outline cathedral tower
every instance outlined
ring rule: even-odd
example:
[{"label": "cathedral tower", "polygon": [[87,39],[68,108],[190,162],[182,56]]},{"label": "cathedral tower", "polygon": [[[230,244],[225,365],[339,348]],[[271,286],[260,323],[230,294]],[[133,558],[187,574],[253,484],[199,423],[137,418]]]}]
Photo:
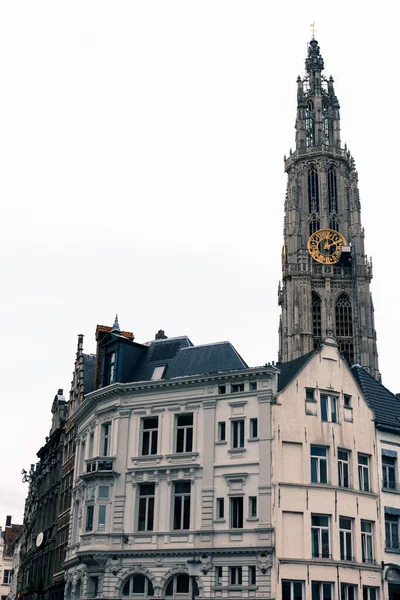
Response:
[{"label": "cathedral tower", "polygon": [[346,146],[341,147],[339,102],[335,94],[333,78],[324,76],[324,63],[317,40],[313,39],[309,43],[305,77],[297,79],[296,147],[294,152],[284,159],[285,171],[288,175],[284,223],[284,244],[282,254],[282,283],[279,287],[279,303],[281,307],[279,360],[285,362],[296,358],[316,348],[327,335],[335,335],[341,352],[351,364],[357,363],[367,369],[374,377],[379,378],[374,312],[370,289],[372,265],[364,253],[364,231],[361,225],[361,213],[357,173],[354,160]]}]

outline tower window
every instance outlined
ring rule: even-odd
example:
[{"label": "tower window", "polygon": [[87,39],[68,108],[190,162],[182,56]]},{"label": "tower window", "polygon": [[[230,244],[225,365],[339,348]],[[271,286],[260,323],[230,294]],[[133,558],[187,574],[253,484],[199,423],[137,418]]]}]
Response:
[{"label": "tower window", "polygon": [[315,166],[311,166],[308,171],[308,193],[309,209],[309,213],[319,213],[319,183],[318,172]]},{"label": "tower window", "polygon": [[341,294],[338,299],[336,303],[335,311],[336,323],[336,337],[353,337],[352,309],[351,302],[349,297],[345,294]]},{"label": "tower window", "polygon": [[335,167],[331,166],[328,170],[328,205],[330,213],[335,213],[338,211],[337,194],[337,182],[336,171]]},{"label": "tower window", "polygon": [[325,146],[329,146],[330,144],[330,134],[329,136],[330,130],[329,107],[327,102],[325,101],[323,104],[323,141]]},{"label": "tower window", "polygon": [[312,101],[313,100],[309,100],[306,107],[305,113],[306,135],[306,146],[309,147],[314,145],[314,105]]},{"label": "tower window", "polygon": [[319,230],[320,228],[320,221],[315,214],[314,214],[311,219],[309,225],[309,232],[310,236],[315,232]]},{"label": "tower window", "polygon": [[321,300],[319,296],[313,291],[311,303],[312,307],[313,331],[314,348],[318,348],[320,343],[322,334],[321,319]]},{"label": "tower window", "polygon": [[339,226],[338,221],[336,216],[335,215],[330,219],[330,223],[329,225],[330,229],[331,229],[335,231],[339,231]]}]

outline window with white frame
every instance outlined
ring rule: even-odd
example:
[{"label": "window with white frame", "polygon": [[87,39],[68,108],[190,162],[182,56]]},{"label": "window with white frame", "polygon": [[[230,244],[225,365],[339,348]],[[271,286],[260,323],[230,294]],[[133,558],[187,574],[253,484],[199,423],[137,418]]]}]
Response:
[{"label": "window with white frame", "polygon": [[199,596],[199,592],[197,583],[193,578],[188,575],[184,573],[179,574],[175,575],[169,580],[165,589],[165,597],[170,598],[186,598],[195,597]]},{"label": "window with white frame", "polygon": [[137,527],[138,531],[153,531],[154,523],[154,513],[155,491],[155,484],[153,483],[139,484],[138,497],[139,504],[138,507],[138,516]]},{"label": "window with white frame", "polygon": [[359,490],[367,492],[371,491],[370,484],[370,475],[369,471],[370,461],[369,456],[358,452],[358,464],[359,486]]},{"label": "window with white frame", "polygon": [[218,423],[218,435],[217,440],[218,442],[222,442],[226,441],[226,423],[225,421],[221,421],[219,422]]},{"label": "window with white frame", "polygon": [[216,566],[215,569],[215,585],[217,586],[221,586],[223,581],[223,567],[221,566]]},{"label": "window with white frame", "polygon": [[[397,459],[397,453],[389,451],[382,451],[382,487],[386,489],[396,489],[396,481]],[[390,452],[390,455],[384,453],[386,452]]]},{"label": "window with white frame", "polygon": [[8,585],[11,583],[11,570],[9,570],[5,569],[3,573],[3,584]]},{"label": "window with white frame", "polygon": [[234,420],[231,424],[232,430],[231,444],[233,449],[244,448],[244,425],[245,423],[243,419],[238,420]]},{"label": "window with white frame", "polygon": [[250,391],[256,391],[257,389],[257,381],[252,381],[251,383],[250,381],[249,387]]},{"label": "window with white frame", "polygon": [[249,499],[249,515],[248,515],[250,519],[255,518],[257,518],[257,497],[255,496],[250,496]]},{"label": "window with white frame", "polygon": [[242,383],[238,384],[232,384],[231,387],[231,393],[239,393],[244,392],[244,384]]},{"label": "window with white frame", "polygon": [[93,530],[93,526],[94,508],[94,504],[89,504],[91,505],[86,505],[86,520],[85,531],[89,532]]},{"label": "window with white frame", "polygon": [[242,567],[240,566],[235,566],[233,567],[229,567],[229,584],[232,585],[242,585]]},{"label": "window with white frame", "polygon": [[105,530],[106,526],[107,506],[106,504],[100,504],[98,507],[97,529],[97,530],[102,531],[100,530]]},{"label": "window with white frame", "polygon": [[80,447],[80,458],[79,473],[81,474],[85,472],[85,467],[86,449],[86,445],[85,441],[82,441]]},{"label": "window with white frame", "polygon": [[258,418],[251,418],[250,421],[250,439],[258,439]]},{"label": "window with white frame", "polygon": [[350,480],[349,475],[350,455],[349,451],[341,449],[338,449],[338,483],[339,487],[349,488]]},{"label": "window with white frame", "polygon": [[133,597],[135,598],[139,597],[146,598],[154,596],[154,590],[153,585],[148,577],[144,575],[139,573],[132,576],[124,583],[122,590],[122,597],[125,598]]},{"label": "window with white frame", "polygon": [[352,519],[347,517],[339,517],[339,523],[340,545],[340,560],[353,561],[353,547],[352,524]]},{"label": "window with white frame", "polygon": [[219,519],[224,519],[224,498],[222,497],[220,497],[216,499],[216,518]]},{"label": "window with white frame", "polygon": [[111,422],[107,422],[102,424],[101,428],[100,447],[100,456],[109,456],[111,447]]},{"label": "window with white frame", "polygon": [[163,366],[156,366],[153,371],[151,378],[152,381],[159,380],[161,380],[163,377],[166,367],[166,365],[161,365]]},{"label": "window with white frame", "polygon": [[329,515],[311,515],[311,530],[312,552],[312,558],[330,558],[330,547],[329,524]]},{"label": "window with white frame", "polygon": [[328,482],[327,471],[327,448],[325,447],[312,445],[310,450],[311,454],[311,483],[321,483],[325,484]]},{"label": "window with white frame", "polygon": [[303,600],[304,596],[304,581],[298,580],[282,580],[282,600]]},{"label": "window with white frame", "polygon": [[341,593],[340,600],[357,600],[357,591],[358,587],[356,585],[352,584],[345,583],[341,583]]},{"label": "window with white frame", "polygon": [[321,416],[321,420],[323,421],[337,423],[337,398],[334,396],[323,394],[320,395]]},{"label": "window with white frame", "polygon": [[373,522],[361,520],[361,534],[362,556],[362,562],[367,563],[374,563],[374,555],[373,532]]},{"label": "window with white frame", "polygon": [[93,457],[94,447],[94,432],[91,432],[89,436],[89,443],[88,454],[88,458],[92,458]]},{"label": "window with white frame", "polygon": [[146,417],[142,419],[142,441],[141,452],[142,456],[155,455],[157,454],[158,446],[158,416],[151,417]]},{"label": "window with white frame", "polygon": [[116,351],[110,352],[105,355],[105,360],[104,381],[104,386],[110,385],[114,383],[116,379]]},{"label": "window with white frame", "polygon": [[333,592],[333,583],[327,582],[323,582],[313,581],[311,585],[312,589],[311,600],[333,600],[334,597]]},{"label": "window with white frame", "polygon": [[363,586],[363,600],[379,600],[379,588],[377,587],[367,586]]},{"label": "window with white frame", "polygon": [[190,504],[191,482],[185,482],[174,482],[174,502],[173,525],[173,530],[188,530],[190,527]]},{"label": "window with white frame", "polygon": [[176,416],[176,453],[192,452],[193,448],[193,413],[188,414],[184,414]]},{"label": "window with white frame", "polygon": [[243,496],[236,497],[230,497],[230,527],[233,529],[243,529]]},{"label": "window with white frame", "polygon": [[398,515],[385,512],[385,545],[386,549],[390,549],[399,550],[399,519]]}]

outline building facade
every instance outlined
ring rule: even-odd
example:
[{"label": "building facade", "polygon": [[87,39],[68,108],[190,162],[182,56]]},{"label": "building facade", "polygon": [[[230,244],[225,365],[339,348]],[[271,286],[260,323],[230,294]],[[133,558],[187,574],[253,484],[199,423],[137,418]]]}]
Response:
[{"label": "building facade", "polygon": [[[161,331],[153,342],[143,345],[126,339],[114,328],[102,341],[98,350],[99,388],[88,395],[71,416],[77,431],[77,447],[72,502],[71,532],[66,561],[66,597],[144,598],[151,596],[162,598],[216,597],[271,598],[271,572],[273,545],[270,468],[271,436],[271,403],[276,390],[277,370],[273,365],[251,370],[228,342],[195,347],[187,337],[167,339]],[[201,573],[195,582],[188,576],[188,561],[194,553],[201,561]]]},{"label": "building facade", "polygon": [[326,336],[335,335],[340,350],[350,364],[358,363],[379,380],[378,358],[373,306],[370,290],[372,265],[365,254],[357,171],[354,160],[347,148],[341,146],[339,102],[335,94],[333,78],[324,76],[324,63],[317,41],[313,38],[309,44],[306,62],[306,77],[297,79],[296,147],[284,161],[287,180],[284,220],[284,242],[282,254],[282,281],[278,294],[281,311],[279,330],[279,361],[287,362],[305,354],[317,347]]},{"label": "building facade", "polygon": [[337,341],[328,337],[320,349],[291,362],[277,366],[281,369],[279,387],[273,412],[273,481],[275,514],[276,550],[274,569],[276,598],[286,600],[309,598],[313,600],[331,600],[336,597],[345,600],[377,600],[381,591],[383,550],[382,545],[382,523],[380,517],[380,484],[375,433],[375,418],[349,368],[339,351]]},{"label": "building facade", "polygon": [[53,400],[52,411],[52,426],[45,443],[40,449],[37,454],[39,460],[35,465],[31,465],[30,472],[25,474],[25,480],[30,484],[25,505],[23,529],[21,539],[17,588],[17,594],[24,598],[40,598],[44,600],[58,600],[63,592],[63,582],[54,584],[53,578],[56,543],[57,522],[61,481],[61,466],[64,441],[64,431],[66,415],[66,402],[61,389]]},{"label": "building facade", "polygon": [[0,528],[0,600],[8,600],[13,588],[15,574],[13,562],[13,548],[14,544],[21,535],[22,525],[12,524],[12,518],[9,514],[6,518],[6,522],[4,531]]}]

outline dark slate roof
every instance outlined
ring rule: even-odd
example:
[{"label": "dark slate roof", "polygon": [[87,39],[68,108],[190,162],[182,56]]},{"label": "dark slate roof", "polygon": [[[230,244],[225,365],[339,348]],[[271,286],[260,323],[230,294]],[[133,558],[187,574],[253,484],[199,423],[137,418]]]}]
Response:
[{"label": "dark slate roof", "polygon": [[248,366],[229,342],[222,342],[205,345],[194,346],[189,338],[185,337],[171,338],[152,341],[144,355],[140,360],[134,374],[133,381],[150,381],[156,366],[167,365],[162,380],[173,378],[198,375],[249,368]]},{"label": "dark slate roof", "polygon": [[400,430],[400,399],[392,393],[359,365],[355,365],[351,367],[352,373],[363,393],[368,404],[375,414],[376,423],[377,427],[384,426],[394,427]]},{"label": "dark slate roof", "polygon": [[278,378],[278,392],[282,391],[294,378],[297,374],[314,354],[314,350],[308,353],[291,361],[283,363],[276,363],[276,367],[278,368],[280,372]]},{"label": "dark slate roof", "polygon": [[95,369],[96,355],[90,354],[83,354],[84,381],[84,393],[86,394],[92,392],[94,388],[94,377]]}]

